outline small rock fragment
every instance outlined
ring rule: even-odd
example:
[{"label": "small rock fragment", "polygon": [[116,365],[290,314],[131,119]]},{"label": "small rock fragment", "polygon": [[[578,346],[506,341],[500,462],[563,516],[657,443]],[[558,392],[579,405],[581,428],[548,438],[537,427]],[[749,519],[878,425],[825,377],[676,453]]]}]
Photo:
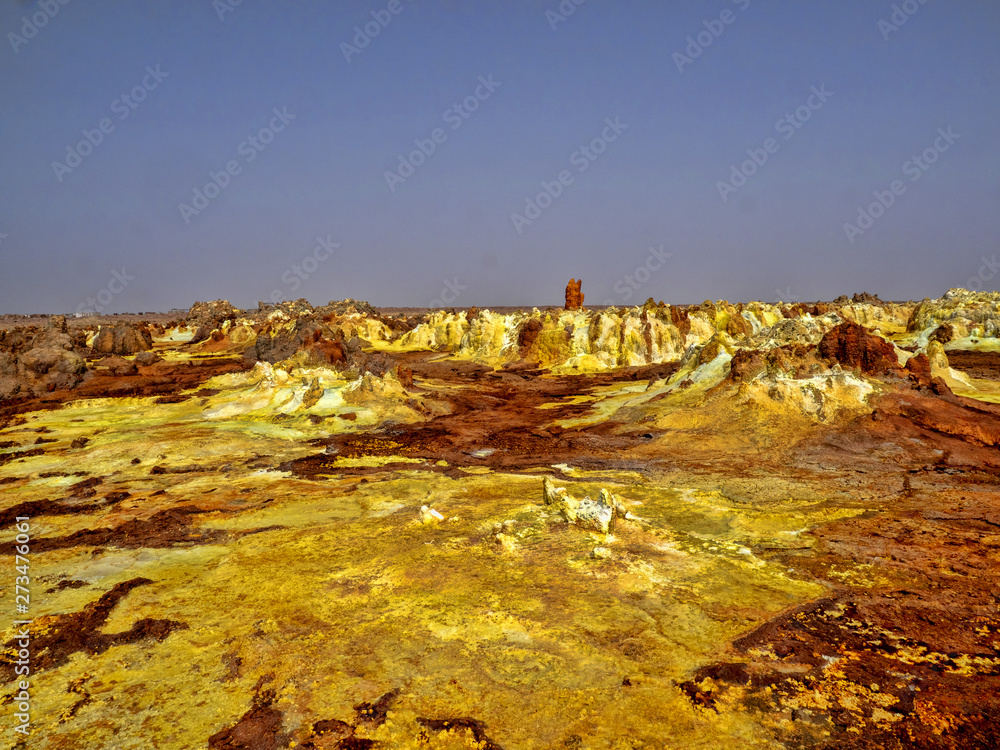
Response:
[{"label": "small rock fragment", "polygon": [[543,497],[545,504],[555,506],[568,523],[585,527],[606,534],[612,530],[616,517],[624,518],[627,512],[621,500],[602,488],[599,501],[594,501],[589,496],[579,500],[572,497],[564,488],[555,486],[549,476],[543,479]]},{"label": "small rock fragment", "polygon": [[601,502],[592,500],[589,496],[582,499],[574,510],[575,518],[573,522],[577,525],[592,529],[604,534],[610,533],[615,519],[615,509]]},{"label": "small rock fragment", "polygon": [[443,521],[444,517],[441,513],[427,505],[423,505],[420,510],[420,519],[422,523],[431,523]]},{"label": "small rock fragment", "polygon": [[502,533],[497,533],[494,538],[501,550],[505,552],[513,552],[516,548],[516,541],[514,537],[510,535]]},{"label": "small rock fragment", "polygon": [[550,505],[557,504],[563,500],[567,495],[565,488],[555,486],[551,478],[546,476],[543,481],[543,498],[546,505]]}]

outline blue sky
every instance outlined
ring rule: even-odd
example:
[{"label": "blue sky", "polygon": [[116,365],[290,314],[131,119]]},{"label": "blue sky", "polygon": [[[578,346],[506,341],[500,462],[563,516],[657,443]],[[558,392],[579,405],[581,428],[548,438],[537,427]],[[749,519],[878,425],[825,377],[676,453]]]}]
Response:
[{"label": "blue sky", "polygon": [[[185,0],[169,3],[0,0],[0,312],[69,312],[99,305],[102,312],[164,310],[222,296],[241,306],[302,295],[316,304],[351,296],[383,306],[560,304],[567,279],[582,278],[588,303],[636,304],[649,297],[682,304],[710,299],[817,300],[865,290],[890,299],[918,299],[969,284],[997,252],[1000,233],[1000,4],[979,0],[876,2],[869,0],[732,0],[659,2],[402,0],[348,3]],[[997,290],[1000,270],[989,264],[975,284]],[[361,49],[365,25],[379,32]]]}]

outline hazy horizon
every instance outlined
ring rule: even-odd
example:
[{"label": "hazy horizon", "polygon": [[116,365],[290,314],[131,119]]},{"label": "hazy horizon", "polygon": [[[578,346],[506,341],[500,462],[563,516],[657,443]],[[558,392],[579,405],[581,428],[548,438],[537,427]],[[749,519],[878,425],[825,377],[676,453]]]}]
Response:
[{"label": "hazy horizon", "polygon": [[638,0],[609,6],[588,0],[501,2],[378,0],[337,8],[325,4],[190,0],[174,4],[7,0],[0,3],[2,102],[0,166],[0,314],[167,311],[222,297],[242,308],[303,296],[316,305],[352,296],[380,307],[559,306],[567,280],[581,277],[587,304],[698,303],[705,299],[815,301],[866,291],[891,301],[938,297],[953,286],[997,290],[1000,183],[1000,46],[1000,6],[974,0],[816,3],[734,0],[669,5]]}]

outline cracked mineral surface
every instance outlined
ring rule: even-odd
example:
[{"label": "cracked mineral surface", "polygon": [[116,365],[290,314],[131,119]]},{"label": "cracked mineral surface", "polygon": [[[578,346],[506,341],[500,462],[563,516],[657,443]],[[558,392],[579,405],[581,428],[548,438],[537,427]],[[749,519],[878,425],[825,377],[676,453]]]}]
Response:
[{"label": "cracked mineral surface", "polygon": [[[32,736],[23,742],[7,728],[4,746],[47,749],[354,748],[994,748],[1000,718],[1000,294],[953,289],[938,299],[893,304],[865,294],[818,304],[713,303],[584,309],[577,281],[564,309],[397,312],[349,299],[315,308],[304,300],[240,311],[224,300],[197,304],[182,318],[0,321],[0,530],[9,570],[15,569],[15,518],[30,518],[30,676],[17,677],[19,627],[4,625],[1,700],[11,715],[21,678],[30,682]],[[14,612],[14,587],[1,594]]]}]

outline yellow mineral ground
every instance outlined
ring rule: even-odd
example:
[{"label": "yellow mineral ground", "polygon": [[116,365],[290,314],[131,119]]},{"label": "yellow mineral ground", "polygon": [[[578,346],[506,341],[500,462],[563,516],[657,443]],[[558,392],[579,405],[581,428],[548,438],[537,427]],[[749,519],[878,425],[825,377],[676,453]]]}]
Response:
[{"label": "yellow mineral ground", "polygon": [[[894,747],[955,746],[985,733],[997,707],[1000,621],[995,609],[1000,428],[1000,361],[993,357],[999,297],[954,290],[941,299],[912,304],[857,302],[812,307],[762,303],[506,312],[433,312],[408,320],[375,314],[354,301],[299,313],[290,305],[252,313],[213,303],[154,331],[149,351],[123,356],[135,371],[117,376],[90,351],[87,376],[74,387],[0,402],[0,537],[14,571],[15,516],[30,518],[31,735],[25,742],[6,728],[7,746],[34,749],[406,748],[437,749]],[[17,627],[3,623],[3,703],[14,703]],[[14,585],[1,595],[14,613]],[[96,327],[80,332],[91,347]]]}]

